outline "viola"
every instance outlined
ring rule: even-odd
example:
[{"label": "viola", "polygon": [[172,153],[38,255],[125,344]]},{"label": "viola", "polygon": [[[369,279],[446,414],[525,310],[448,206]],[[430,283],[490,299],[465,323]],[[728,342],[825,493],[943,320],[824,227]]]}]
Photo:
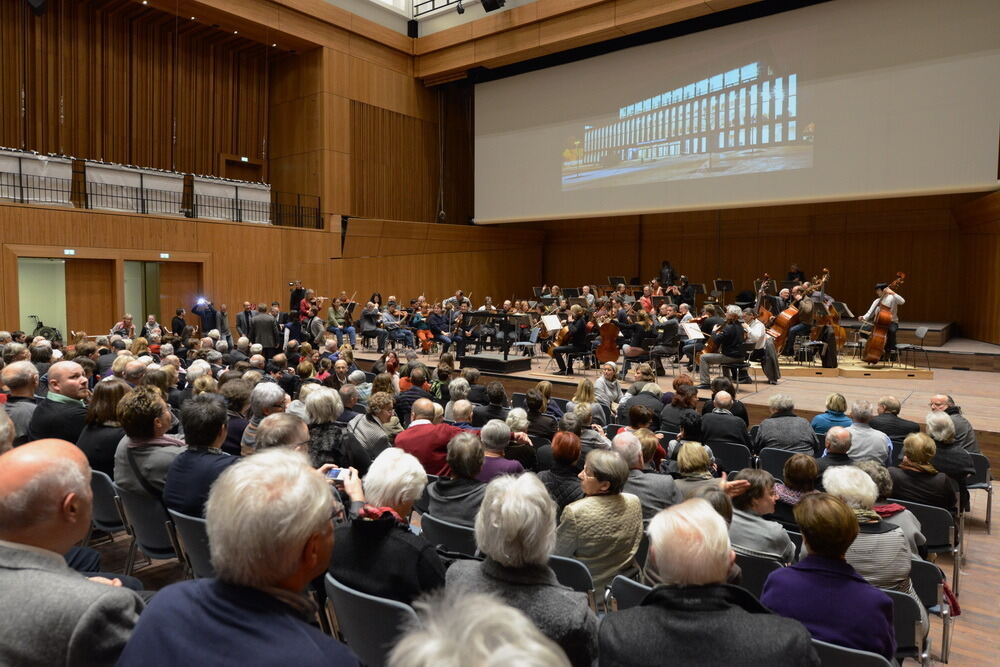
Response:
[{"label": "viola", "polygon": [[[872,332],[866,343],[862,358],[867,364],[877,364],[884,354],[889,330],[892,320],[891,309],[880,300],[879,307],[873,319],[873,325]],[[901,272],[897,272],[897,278],[887,288],[894,291],[898,286],[902,284],[906,276]]]}]

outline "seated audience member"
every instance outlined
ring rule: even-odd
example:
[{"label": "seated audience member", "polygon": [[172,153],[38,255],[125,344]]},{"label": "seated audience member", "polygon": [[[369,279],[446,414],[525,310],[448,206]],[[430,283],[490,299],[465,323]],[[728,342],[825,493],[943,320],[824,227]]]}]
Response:
[{"label": "seated audience member", "polygon": [[511,440],[511,431],[504,421],[497,419],[491,419],[482,428],[479,435],[484,447],[484,461],[481,469],[476,479],[484,483],[488,483],[497,476],[504,475],[517,475],[524,471],[522,464],[517,461],[504,458],[504,453]]},{"label": "seated audience member", "polygon": [[481,429],[472,425],[474,406],[470,401],[463,399],[455,402],[452,412],[454,418],[453,425],[467,431],[478,433]]},{"label": "seated audience member", "polygon": [[117,416],[126,436],[118,445],[115,456],[114,481],[122,488],[135,493],[145,493],[155,498],[161,497],[169,468],[175,458],[185,450],[185,442],[166,435],[172,424],[172,415],[168,405],[157,388],[150,386],[140,386],[134,388],[121,399],[117,407]]},{"label": "seated audience member", "polygon": [[[644,383],[637,381],[629,391],[629,400],[619,404],[618,410],[615,416],[617,423],[623,424],[628,423],[628,413],[632,406],[643,406],[650,410],[652,414],[651,430],[670,430],[669,425],[664,422],[663,416],[669,413],[670,405],[664,407],[662,400],[663,391],[655,382],[655,375],[654,379]],[[697,391],[691,407],[697,402]],[[637,391],[633,391],[637,385],[641,385]],[[646,363],[641,365],[649,367]]]},{"label": "seated audience member", "polygon": [[903,442],[908,434],[920,432],[920,426],[915,422],[900,418],[901,404],[897,398],[887,395],[879,398],[877,406],[878,414],[870,420],[869,425],[874,429],[885,433],[890,439],[893,449],[893,465],[898,465],[902,458]]},{"label": "seated audience member", "polygon": [[872,508],[877,498],[877,488],[871,478],[863,471],[853,466],[842,466],[827,470],[824,474],[823,482],[826,492],[844,501],[854,512],[859,525],[859,533],[846,553],[846,561],[873,586],[905,592],[916,600],[921,611],[921,629],[925,635],[928,625],[926,610],[917,597],[910,580],[911,554],[907,538],[900,527],[883,521]]},{"label": "seated audience member", "polygon": [[918,433],[912,433],[905,438],[903,445],[903,458],[898,467],[889,468],[889,473],[892,481],[894,498],[943,508],[957,516],[958,500],[957,485],[945,474],[937,470],[933,463],[937,450],[937,446],[929,435]]},{"label": "seated audience member", "polygon": [[932,411],[948,414],[952,419],[955,432],[955,443],[963,449],[970,453],[981,453],[977,440],[975,430],[966,417],[961,414],[961,409],[950,395],[937,394],[931,398],[929,404]]},{"label": "seated audience member", "polygon": [[635,495],[621,492],[629,475],[628,465],[615,451],[595,450],[586,456],[584,468],[579,475],[584,498],[564,507],[557,532],[555,554],[577,559],[587,566],[594,581],[595,590],[603,590],[617,574],[634,575],[639,569],[634,557],[639,547],[643,530],[641,503]]},{"label": "seated audience member", "polygon": [[579,381],[573,398],[567,402],[567,411],[575,410],[576,406],[580,404],[586,404],[591,406],[592,414],[592,422],[604,426],[606,422],[604,411],[600,404],[595,401],[595,388],[593,383],[589,378],[584,378]]},{"label": "seated audience member", "polygon": [[814,455],[816,446],[816,440],[810,422],[794,413],[794,402],[791,396],[783,394],[776,394],[768,399],[770,415],[760,423],[754,445],[756,452],[766,447]]},{"label": "seated audience member", "polygon": [[622,391],[617,378],[618,372],[617,365],[613,361],[602,363],[601,370],[601,375],[594,384],[594,401],[599,404],[604,406],[611,410],[614,404],[619,403],[622,397]]},{"label": "seated audience member", "polygon": [[455,421],[452,410],[455,403],[460,400],[467,400],[470,389],[468,381],[461,377],[449,381],[448,388],[449,399],[445,406],[444,419],[448,421]]},{"label": "seated audience member", "polygon": [[952,417],[945,412],[933,411],[925,417],[927,434],[934,440],[936,447],[936,452],[931,462],[937,470],[947,475],[957,486],[959,493],[962,512],[970,509],[970,500],[967,485],[969,478],[975,474],[974,464],[968,451],[964,449],[956,442],[954,422]]},{"label": "seated audience member", "polygon": [[364,413],[358,411],[359,405],[359,394],[356,386],[352,384],[343,384],[338,391],[344,409],[338,420],[344,424],[349,424],[354,418]]},{"label": "seated audience member", "polygon": [[525,403],[529,423],[527,431],[529,436],[545,438],[551,441],[557,432],[557,419],[550,414],[546,412],[546,402],[541,393],[533,389],[526,392]]},{"label": "seated audience member", "polygon": [[309,451],[310,439],[308,424],[301,418],[289,412],[271,414],[262,421],[258,430],[255,452],[271,448],[288,448],[308,455]]},{"label": "seated audience member", "polygon": [[426,381],[426,369],[422,366],[416,366],[410,372],[410,378],[411,386],[404,391],[401,391],[395,399],[395,411],[401,422],[405,427],[410,418],[413,405],[417,400],[422,399],[433,400],[434,396],[423,387]]},{"label": "seated audience member", "polygon": [[461,525],[472,526],[482,501],[486,486],[476,478],[483,466],[485,451],[483,445],[478,436],[460,430],[447,444],[446,450],[447,454],[446,467],[450,472],[450,477],[442,476],[428,487],[429,504],[428,513],[435,518]]},{"label": "seated audience member", "polygon": [[486,385],[477,384],[481,372],[477,368],[467,367],[461,369],[461,377],[467,381],[470,387],[467,397],[467,400],[477,405],[489,405]]},{"label": "seated audience member", "polygon": [[224,452],[238,456],[242,454],[240,444],[244,432],[249,422],[247,415],[252,389],[252,385],[247,381],[240,378],[226,382],[220,389],[220,394],[226,402],[228,419],[227,426],[227,436],[221,448]]},{"label": "seated audience member", "polygon": [[581,428],[580,436],[582,451],[582,455],[585,459],[590,451],[597,449],[607,450],[611,448],[611,442],[604,434],[602,426],[592,424],[592,410],[589,404],[578,404],[574,410],[567,410],[566,415],[575,415]]},{"label": "seated audience member", "polygon": [[820,665],[807,631],[799,622],[772,614],[746,590],[725,584],[735,557],[730,547],[725,521],[706,500],[695,498],[661,511],[650,523],[647,569],[653,569],[660,582],[639,606],[607,614],[599,629],[599,653],[601,667],[672,664],[683,665]]},{"label": "seated audience member", "polygon": [[5,411],[0,411],[0,455],[12,449],[16,430],[15,426]]},{"label": "seated audience member", "polygon": [[825,471],[831,467],[844,466],[854,464],[849,454],[852,444],[851,432],[845,427],[830,427],[825,437],[825,453],[823,457],[816,460],[819,484],[822,487],[822,478]]},{"label": "seated audience member", "polygon": [[512,436],[504,453],[505,458],[516,461],[522,465],[524,469],[533,471],[537,469],[537,457],[535,448],[527,434],[528,422],[526,411],[522,408],[514,408],[509,411],[506,422],[511,431]]},{"label": "seated audience member", "polygon": [[793,510],[803,536],[803,549],[809,553],[796,564],[772,572],[765,583],[760,602],[777,614],[803,623],[814,638],[836,645],[881,654],[890,662],[894,661],[896,649],[892,601],[887,595],[870,584],[845,560],[845,554],[859,533],[857,520],[849,507],[836,497],[823,493],[805,495]]},{"label": "seated audience member", "polygon": [[415,604],[420,621],[409,628],[392,650],[387,667],[465,667],[469,665],[492,665],[502,660],[503,664],[536,667],[570,667],[567,657],[556,643],[546,637],[524,613],[486,594],[436,595]]},{"label": "seated audience member", "polygon": [[733,396],[726,391],[719,391],[714,398],[714,407],[712,411],[702,416],[702,439],[709,446],[716,442],[742,444],[751,449],[752,443],[744,421],[730,410],[733,404]]},{"label": "seated audience member", "polygon": [[816,434],[824,436],[829,429],[834,426],[840,426],[846,428],[850,426],[852,422],[851,418],[846,415],[847,405],[846,399],[842,394],[836,393],[831,393],[826,398],[826,411],[813,417],[811,425]]},{"label": "seated audience member", "polygon": [[242,456],[253,454],[256,448],[256,435],[258,427],[264,418],[273,414],[284,412],[290,401],[289,397],[277,383],[271,382],[259,382],[253,389],[250,396],[250,419],[242,435],[240,447]]},{"label": "seated audience member", "polygon": [[415,457],[395,448],[388,448],[376,457],[363,480],[363,487],[353,488],[357,481],[344,483],[352,501],[364,503],[357,517],[347,525],[337,527],[335,531],[335,549],[329,565],[329,573],[341,583],[365,593],[410,604],[421,595],[445,586],[445,568],[434,547],[421,535],[414,533],[408,522],[414,504],[421,496],[427,483],[426,473]]},{"label": "seated audience member", "polygon": [[137,621],[144,604],[134,592],[108,580],[89,580],[68,567],[63,555],[89,534],[92,510],[91,473],[85,454],[68,442],[53,440],[34,441],[0,455],[0,615],[0,664],[28,667],[58,665],[114,665]]},{"label": "seated audience member", "polygon": [[535,388],[541,395],[544,401],[544,411],[558,421],[564,414],[561,405],[552,399],[552,383],[546,380],[537,383]]},{"label": "seated audience member", "polygon": [[[735,386],[729,378],[722,376],[718,376],[712,379],[711,386],[712,398],[705,402],[701,409],[701,414],[704,415],[711,413],[716,406],[714,400],[717,394],[722,391],[726,392],[732,397],[736,396]],[[745,405],[736,398],[732,398],[731,405],[728,409],[732,414],[742,419],[746,428],[749,427],[749,416]]]},{"label": "seated audience member", "polygon": [[495,381],[489,383],[486,387],[486,392],[489,403],[486,405],[479,405],[474,408],[473,414],[472,425],[478,427],[482,427],[490,420],[494,419],[505,421],[509,411],[507,406],[508,400],[506,392],[502,384]]},{"label": "seated audience member", "polygon": [[348,423],[348,430],[367,451],[373,459],[391,445],[388,435],[383,427],[394,416],[394,398],[386,392],[379,392],[370,396],[367,403],[367,414],[358,415]]},{"label": "seated audience member", "polygon": [[892,445],[889,437],[885,434],[872,428],[869,423],[875,415],[875,408],[871,401],[860,400],[854,402],[851,407],[852,424],[847,430],[851,433],[852,443],[848,456],[855,462],[867,459],[874,460],[884,465],[891,465]]},{"label": "seated audience member", "polygon": [[118,664],[124,667],[135,665],[221,664],[358,665],[358,660],[348,648],[310,624],[316,606],[302,594],[311,581],[325,572],[335,543],[331,518],[339,508],[321,474],[311,469],[304,454],[273,448],[257,454],[226,470],[212,486],[205,512],[212,564],[218,576],[173,584],[158,592],[142,617]]},{"label": "seated audience member", "polygon": [[[650,430],[663,430],[673,432],[679,432],[682,421],[685,415],[695,413],[698,400],[697,389],[691,385],[679,385],[675,390],[670,403],[659,411],[659,426]],[[656,407],[652,406],[652,410],[656,411]]]},{"label": "seated audience member", "polygon": [[115,455],[118,445],[125,435],[117,416],[117,404],[131,389],[122,379],[112,377],[99,382],[95,385],[90,403],[87,409],[86,424],[76,444],[85,453],[92,468],[113,477]]},{"label": "seated audience member", "polygon": [[6,386],[9,392],[4,408],[15,427],[15,441],[27,441],[27,434],[29,425],[38,401],[35,395],[39,385],[39,374],[37,368],[30,361],[17,361],[2,367],[0,374],[0,385]]},{"label": "seated audience member", "polygon": [[412,418],[407,428],[396,435],[394,445],[415,456],[423,465],[427,473],[440,476],[448,474],[447,454],[449,443],[456,435],[466,432],[462,429],[445,423],[439,424],[431,423],[434,416],[434,404],[430,399],[422,398],[414,402],[411,413]]},{"label": "seated audience member", "polygon": [[730,539],[734,549],[741,553],[770,558],[786,564],[794,561],[795,547],[782,525],[762,517],[773,514],[778,496],[774,488],[774,479],[768,471],[745,468],[732,477],[732,480],[747,480],[751,484],[747,491],[733,498],[734,513],[729,532]]},{"label": "seated audience member", "polygon": [[38,401],[31,417],[26,436],[29,441],[51,438],[76,443],[85,425],[87,412],[85,401],[89,394],[89,383],[82,367],[73,361],[59,361],[48,368],[48,392],[45,398]]},{"label": "seated audience member", "polygon": [[709,450],[699,442],[693,441],[685,441],[680,445],[677,457],[677,470],[680,476],[676,481],[676,486],[682,500],[694,497],[701,488],[717,486],[719,481],[713,476],[712,471],[713,466]]},{"label": "seated audience member", "polygon": [[900,527],[906,537],[913,558],[918,559],[927,555],[924,546],[927,540],[922,533],[922,526],[914,514],[907,508],[897,503],[893,503],[888,500],[892,496],[893,488],[891,476],[887,469],[879,463],[872,461],[862,461],[855,466],[865,472],[876,485],[877,495],[875,503],[872,508],[884,522]]},{"label": "seated audience member", "polygon": [[472,560],[458,561],[449,568],[446,579],[449,593],[460,594],[487,593],[498,596],[505,603],[524,612],[545,635],[561,646],[573,665],[590,666],[596,656],[596,617],[589,607],[586,595],[571,590],[560,584],[548,563],[555,541],[556,525],[555,504],[545,492],[537,477],[526,473],[518,478],[502,477],[489,482],[475,523],[476,543],[485,560],[481,562]]},{"label": "seated audience member", "polygon": [[543,482],[550,496],[557,505],[557,512],[560,517],[563,509],[571,503],[584,497],[579,478],[579,469],[576,464],[581,455],[580,439],[577,435],[568,431],[560,431],[555,434],[551,445],[552,467],[538,474],[539,479]]},{"label": "seated audience member", "polygon": [[337,390],[327,387],[319,387],[310,393],[305,400],[305,405],[310,434],[309,453],[315,468],[327,463],[332,463],[340,467],[354,467],[361,476],[365,475],[371,463],[371,456],[344,424],[337,422],[344,408]]},{"label": "seated audience member", "polygon": [[783,465],[782,482],[776,482],[775,488],[778,498],[775,505],[775,510],[771,517],[788,526],[793,526],[795,522],[793,512],[794,508],[805,494],[815,491],[817,479],[819,474],[816,460],[810,455],[798,453],[787,459]]},{"label": "seated audience member", "polygon": [[162,498],[168,508],[192,517],[203,517],[204,507],[212,484],[226,468],[239,461],[240,457],[230,455],[220,450],[227,433],[227,417],[225,404],[215,395],[202,394],[185,401],[181,411],[181,420],[188,448],[174,459],[168,470]]},{"label": "seated audience member", "polygon": [[613,448],[629,466],[628,477],[622,492],[634,495],[639,498],[642,510],[643,521],[648,522],[659,511],[682,500],[681,495],[672,477],[668,475],[644,472],[645,465],[642,454],[642,447],[638,437],[632,432],[619,432],[613,440]]}]

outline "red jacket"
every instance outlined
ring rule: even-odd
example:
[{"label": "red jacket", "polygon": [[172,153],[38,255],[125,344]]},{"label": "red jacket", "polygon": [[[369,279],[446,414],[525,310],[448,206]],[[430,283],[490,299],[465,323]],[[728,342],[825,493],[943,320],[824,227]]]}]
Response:
[{"label": "red jacket", "polygon": [[463,429],[447,424],[438,424],[423,423],[410,427],[397,434],[395,440],[395,446],[416,457],[420,462],[428,474],[443,476],[450,475],[450,469],[447,463],[447,445],[451,438],[458,434],[463,433]]}]

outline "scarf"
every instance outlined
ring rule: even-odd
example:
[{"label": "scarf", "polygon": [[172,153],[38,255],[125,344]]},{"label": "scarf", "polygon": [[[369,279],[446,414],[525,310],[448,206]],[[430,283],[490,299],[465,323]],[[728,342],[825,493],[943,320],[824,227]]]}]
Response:
[{"label": "scarf", "polygon": [[789,505],[796,505],[801,499],[805,492],[797,491],[791,489],[780,483],[775,485],[775,490],[779,496],[779,500]]},{"label": "scarf", "polygon": [[713,477],[711,473],[707,471],[702,472],[694,472],[682,473],[682,478],[688,480],[701,480],[710,479]]},{"label": "scarf", "polygon": [[879,515],[872,509],[868,509],[854,508],[853,510],[857,519],[859,524],[874,523],[879,521],[880,519]]},{"label": "scarf", "polygon": [[896,503],[885,503],[880,505],[876,505],[872,508],[878,515],[878,516],[883,518],[892,516],[905,510],[905,507]]},{"label": "scarf", "polygon": [[381,519],[387,514],[391,515],[399,524],[408,525],[396,511],[389,507],[377,507],[366,503],[358,514],[358,518],[364,519],[375,520]]},{"label": "scarf", "polygon": [[170,446],[186,447],[186,443],[181,440],[165,435],[158,438],[154,438],[134,440],[129,437],[127,446],[130,448]]},{"label": "scarf", "polygon": [[931,463],[923,464],[918,464],[911,462],[905,455],[899,466],[900,469],[909,470],[909,471],[936,474],[939,472]]}]

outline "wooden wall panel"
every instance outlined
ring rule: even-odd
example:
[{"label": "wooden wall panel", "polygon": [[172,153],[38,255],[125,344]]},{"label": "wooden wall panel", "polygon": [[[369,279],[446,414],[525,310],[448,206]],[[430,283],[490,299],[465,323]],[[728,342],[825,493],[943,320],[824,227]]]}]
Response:
[{"label": "wooden wall panel", "polygon": [[[183,307],[187,311],[185,318],[189,324],[196,325],[201,321],[191,311],[196,299],[203,294],[203,282],[201,265],[187,262],[163,262],[160,267],[160,288],[159,315],[161,324],[168,327],[175,314],[176,308]],[[234,314],[230,316],[231,327],[235,327]]]},{"label": "wooden wall panel", "polygon": [[67,327],[73,331],[85,331],[92,335],[106,333],[115,321],[114,291],[107,288],[113,283],[115,271],[114,260],[80,259],[72,259],[65,262],[67,321]]},{"label": "wooden wall panel", "polygon": [[963,313],[963,330],[968,336],[1000,345],[1000,192],[995,192],[956,208],[956,219],[963,232],[960,283],[967,290],[968,298],[959,299]]}]

